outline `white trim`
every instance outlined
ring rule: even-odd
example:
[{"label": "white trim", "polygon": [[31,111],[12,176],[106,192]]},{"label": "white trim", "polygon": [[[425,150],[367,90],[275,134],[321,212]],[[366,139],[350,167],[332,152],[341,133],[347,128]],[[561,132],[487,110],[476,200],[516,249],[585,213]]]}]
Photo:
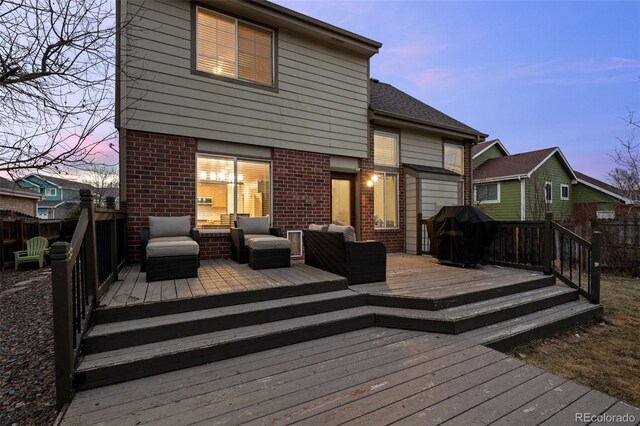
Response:
[{"label": "white trim", "polygon": [[525,174],[521,175],[514,175],[499,177],[490,178],[482,179],[474,179],[474,183],[482,183],[495,182],[513,180],[519,180],[530,177]]},{"label": "white trim", "polygon": [[[24,178],[17,179],[22,183],[23,182],[28,184],[36,188],[40,188],[42,187],[26,179],[26,177]],[[29,175],[27,177],[31,176],[33,175]],[[35,176],[34,174],[33,176]],[[23,189],[22,187],[21,189]],[[17,181],[16,182],[17,184]]]},{"label": "white trim", "polygon": [[521,202],[520,211],[521,221],[525,221],[526,219],[526,183],[525,179],[520,181],[521,187],[521,191],[520,204]]},{"label": "white trim", "polygon": [[571,176],[576,179],[577,179],[577,177],[573,171],[573,170],[563,154],[562,153],[558,147],[556,147],[551,153],[540,162],[528,173],[527,177],[531,177],[532,174],[538,169],[550,158],[555,154],[558,153],[560,154],[561,158],[565,164],[569,171]]},{"label": "white trim", "polygon": [[[553,200],[553,182],[547,181],[546,180],[544,185],[545,203],[548,204],[552,204]],[[550,187],[549,196],[550,194],[550,199],[547,199],[547,193],[546,188],[548,184]]]},{"label": "white trim", "polygon": [[[488,183],[483,183],[485,184],[480,183],[476,184],[474,182],[474,201],[479,204],[496,204],[501,202],[501,186],[500,182],[492,182]],[[493,184],[497,185],[496,186],[497,196],[497,200],[483,200],[479,201],[477,198],[477,186],[480,185],[491,185]]]},{"label": "white trim", "polygon": [[576,182],[579,183],[583,184],[591,188],[604,193],[606,194],[622,201],[626,204],[635,204],[633,201],[625,197],[607,190],[591,183],[580,179],[576,177]]},{"label": "white trim", "polygon": [[485,152],[489,149],[497,144],[501,147],[504,152],[505,152],[506,156],[510,156],[511,155],[504,145],[503,145],[499,139],[495,139],[497,140],[490,142],[489,141],[487,146],[473,156],[472,159],[476,158]]},{"label": "white trim", "polygon": [[33,191],[33,195],[29,194],[30,190],[22,189],[18,188],[15,189],[16,193],[13,189],[4,188],[0,188],[0,195],[11,196],[21,198],[27,198],[39,200],[42,200],[43,196],[34,192]]},{"label": "white trim", "polygon": [[[380,227],[376,226],[374,221],[374,230],[396,230],[400,229],[399,216],[399,205],[400,201],[399,184],[400,176],[399,172],[395,172],[377,171],[374,170],[374,174],[383,176],[377,180],[379,182],[383,182],[383,207],[384,217],[382,218],[384,226]],[[396,177],[396,226],[390,227],[385,226],[387,222],[386,213],[386,203],[387,199],[386,194],[386,175],[395,175]],[[374,216],[375,214],[375,191],[373,195],[374,201]]]},{"label": "white trim", "polygon": [[[561,184],[560,187],[560,199],[566,201],[568,201],[570,198],[570,186],[567,184]],[[567,195],[565,198],[563,195],[563,189],[566,188],[567,188]]]},{"label": "white trim", "polygon": [[[57,188],[49,187],[48,188],[44,188],[44,195],[47,196],[57,196]],[[53,193],[47,193],[47,191],[51,191],[52,189]]]}]

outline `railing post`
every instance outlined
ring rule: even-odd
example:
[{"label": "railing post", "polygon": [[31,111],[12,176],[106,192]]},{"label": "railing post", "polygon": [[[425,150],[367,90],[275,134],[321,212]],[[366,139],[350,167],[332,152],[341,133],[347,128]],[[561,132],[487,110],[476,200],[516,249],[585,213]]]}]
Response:
[{"label": "railing post", "polygon": [[418,255],[422,255],[422,237],[423,239],[422,232],[422,213],[418,211],[416,219],[417,222],[416,225],[416,254]]},{"label": "railing post", "polygon": [[553,231],[552,226],[553,214],[550,212],[545,213],[543,236],[543,240],[544,244],[543,251],[543,273],[549,276],[552,272],[552,266],[553,258],[552,260],[553,246],[554,242],[553,239]]},{"label": "railing post", "polygon": [[590,301],[593,303],[600,303],[600,278],[602,255],[602,234],[598,231],[593,231],[591,240],[592,248],[591,282]]},{"label": "railing post", "polygon": [[81,208],[88,210],[88,223],[84,241],[86,248],[86,259],[87,263],[86,267],[87,293],[90,298],[93,307],[98,307],[98,289],[99,285],[98,278],[98,273],[95,222],[94,208],[92,195],[90,190],[81,188],[80,192]]},{"label": "railing post", "polygon": [[113,282],[117,281],[118,269],[118,260],[117,249],[118,245],[117,236],[117,213],[115,209],[115,198],[111,196],[106,197],[106,202],[107,208],[112,210],[112,219],[110,222],[110,228],[111,244],[110,248],[111,252],[111,269],[113,276]]},{"label": "railing post", "polygon": [[52,291],[54,334],[55,364],[56,402],[58,410],[71,399],[73,388],[74,359],[73,328],[73,306],[71,286],[71,276],[72,266],[69,262],[71,251],[71,244],[64,242],[56,242],[51,246],[50,253],[51,257]]}]

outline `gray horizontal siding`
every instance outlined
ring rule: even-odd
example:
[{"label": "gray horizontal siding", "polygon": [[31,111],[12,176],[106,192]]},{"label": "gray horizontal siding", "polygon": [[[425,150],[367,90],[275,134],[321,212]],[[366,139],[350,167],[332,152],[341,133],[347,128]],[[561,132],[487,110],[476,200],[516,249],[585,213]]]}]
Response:
[{"label": "gray horizontal siding", "polygon": [[405,241],[406,252],[414,254],[416,253],[417,223],[417,179],[410,175],[406,175],[405,179],[406,185],[406,221],[405,219],[406,227],[405,232],[406,236]]},{"label": "gray horizontal siding", "polygon": [[442,207],[452,205],[458,205],[458,191],[459,183],[455,182],[431,180],[423,179],[422,182],[421,204],[423,217],[428,218],[437,213]]},{"label": "gray horizontal siding", "polygon": [[437,167],[442,167],[443,163],[442,140],[440,137],[434,136],[427,133],[403,129],[401,135],[401,160],[403,163]]},{"label": "gray horizontal siding", "polygon": [[[132,47],[127,52],[127,72],[136,78],[127,83],[123,93],[122,105],[130,105],[121,121],[124,128],[174,134],[199,138],[213,139],[366,158],[367,150],[367,106],[368,74],[367,59],[299,38],[284,30],[278,32],[278,92],[249,87],[191,74],[190,7],[188,2],[163,2],[147,0],[137,30],[133,32]],[[134,11],[138,7],[129,1],[129,9]]]}]

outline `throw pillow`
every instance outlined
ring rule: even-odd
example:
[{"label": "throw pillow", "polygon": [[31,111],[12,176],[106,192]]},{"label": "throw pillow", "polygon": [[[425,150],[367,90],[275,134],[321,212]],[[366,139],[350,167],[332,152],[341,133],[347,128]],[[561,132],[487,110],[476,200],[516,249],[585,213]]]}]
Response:
[{"label": "throw pillow", "polygon": [[344,234],[344,240],[347,241],[356,241],[355,229],[351,226],[342,226],[331,224],[330,224],[328,228],[329,233],[330,232],[340,232]]},{"label": "throw pillow", "polygon": [[191,227],[191,216],[169,217],[159,217],[149,216],[149,228],[150,238],[183,236],[189,236]]},{"label": "throw pillow", "polygon": [[314,231],[318,231],[325,232],[328,230],[329,226],[330,225],[322,225],[314,224],[310,224],[308,229]]}]

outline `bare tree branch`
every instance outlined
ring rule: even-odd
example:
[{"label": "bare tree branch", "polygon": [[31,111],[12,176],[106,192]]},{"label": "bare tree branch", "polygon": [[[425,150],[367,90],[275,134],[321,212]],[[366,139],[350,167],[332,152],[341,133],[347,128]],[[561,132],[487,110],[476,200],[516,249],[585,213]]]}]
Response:
[{"label": "bare tree branch", "polygon": [[622,119],[627,126],[631,127],[631,134],[627,139],[617,138],[619,142],[619,147],[614,148],[614,153],[610,155],[617,166],[608,174],[612,185],[619,189],[625,197],[633,201],[640,200],[640,145],[635,142],[635,129],[640,128],[640,120],[636,119],[633,111],[627,109],[628,115]]}]

